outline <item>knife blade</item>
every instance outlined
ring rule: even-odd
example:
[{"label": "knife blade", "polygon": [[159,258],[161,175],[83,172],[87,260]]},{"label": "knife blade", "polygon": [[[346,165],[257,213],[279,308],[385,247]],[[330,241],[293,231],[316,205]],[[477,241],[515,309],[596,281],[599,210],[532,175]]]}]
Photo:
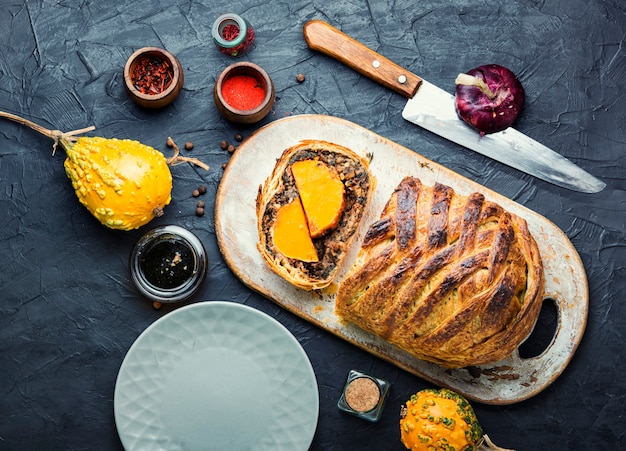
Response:
[{"label": "knife blade", "polygon": [[409,99],[402,113],[403,118],[449,140],[514,168],[561,187],[587,193],[596,193],[605,188],[606,184],[573,163],[565,157],[511,127],[503,131],[482,136],[458,117],[454,104],[454,96],[430,83],[388,59],[329,24],[320,20],[312,20],[305,23],[303,27],[304,38],[309,47],[341,62],[354,70],[405,97]]}]

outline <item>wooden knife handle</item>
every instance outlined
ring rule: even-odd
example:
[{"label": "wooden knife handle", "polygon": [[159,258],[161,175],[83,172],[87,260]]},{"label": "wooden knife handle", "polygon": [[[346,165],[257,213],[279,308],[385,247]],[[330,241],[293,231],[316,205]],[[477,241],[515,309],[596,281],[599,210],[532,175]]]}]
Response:
[{"label": "wooden knife handle", "polygon": [[325,22],[320,20],[313,20],[304,24],[303,29],[305,41],[310,48],[325,54],[341,62],[365,76],[394,91],[408,98],[412,98],[421,84],[421,78],[405,69]]}]

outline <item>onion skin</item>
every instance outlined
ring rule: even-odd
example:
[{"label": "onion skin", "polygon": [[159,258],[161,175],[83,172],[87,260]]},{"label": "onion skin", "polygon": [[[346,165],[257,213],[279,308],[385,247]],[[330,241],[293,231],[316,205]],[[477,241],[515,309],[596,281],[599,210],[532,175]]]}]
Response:
[{"label": "onion skin", "polygon": [[501,131],[511,126],[519,115],[524,105],[525,97],[524,89],[515,74],[507,68],[496,64],[478,66],[464,74],[459,74],[456,80],[455,108],[460,118],[468,124],[480,132],[480,136]]}]

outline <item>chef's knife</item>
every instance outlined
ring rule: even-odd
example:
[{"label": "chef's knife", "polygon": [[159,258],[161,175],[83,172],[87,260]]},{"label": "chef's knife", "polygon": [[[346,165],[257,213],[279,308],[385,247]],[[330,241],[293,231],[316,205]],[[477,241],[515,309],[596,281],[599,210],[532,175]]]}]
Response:
[{"label": "chef's knife", "polygon": [[456,143],[553,184],[573,190],[589,193],[596,193],[605,188],[606,184],[583,170],[561,155],[511,127],[503,131],[482,136],[458,117],[454,104],[454,96],[424,80],[323,21],[313,20],[306,23],[303,28],[305,40],[310,48],[328,55],[386,87],[409,99],[402,114],[405,119]]}]

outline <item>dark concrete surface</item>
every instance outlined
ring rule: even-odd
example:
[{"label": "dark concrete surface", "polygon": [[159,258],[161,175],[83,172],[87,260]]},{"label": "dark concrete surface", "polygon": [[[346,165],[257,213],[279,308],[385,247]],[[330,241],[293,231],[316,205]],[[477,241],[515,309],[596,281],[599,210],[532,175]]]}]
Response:
[{"label": "dark concrete surface", "polygon": [[[229,155],[218,144],[240,132],[246,137],[261,125],[293,114],[318,113],[345,118],[413,150],[544,215],[565,232],[582,258],[589,282],[589,314],[585,336],[567,369],[550,387],[529,400],[503,407],[473,403],[483,428],[498,445],[519,450],[587,450],[624,449],[625,443],[624,383],[626,292],[626,7],[622,0],[419,1],[340,0],[240,1],[205,0],[173,1],[7,0],[0,5],[0,110],[18,114],[48,127],[68,131],[95,124],[97,136],[135,139],[167,153],[166,138],[195,143],[192,154],[212,166],[208,173],[184,164],[173,168],[173,199],[164,216],[149,225],[174,223],[194,230],[210,252],[210,271],[202,291],[189,302],[224,300],[248,304],[277,318],[298,338],[313,364],[319,386],[321,414],[311,450],[399,450],[398,407],[414,392],[430,384],[358,349],[291,314],[243,286],[224,263],[217,247],[212,214],[216,190]],[[51,141],[26,128],[3,120],[0,124],[0,450],[121,450],[113,415],[114,383],[122,360],[138,334],[172,308],[155,309],[135,291],[129,277],[128,255],[135,241],[147,228],[125,233],[104,228],[77,201],[63,168],[63,151],[51,156]],[[556,187],[450,143],[401,119],[404,99],[334,61],[308,49],[302,37],[302,25],[310,19],[323,19],[451,93],[456,74],[482,64],[497,63],[513,69],[526,89],[527,105],[516,127],[570,159],[608,184],[599,194],[582,194]],[[262,65],[276,84],[277,100],[272,112],[257,126],[236,126],[219,116],[211,95],[217,74],[233,61],[214,49],[209,29],[217,15],[235,11],[251,21],[256,31],[256,47],[242,59]],[[166,48],[179,58],[185,71],[185,87],[174,104],[157,111],[143,110],[129,100],[123,89],[122,70],[127,57],[137,48],[150,45]],[[392,382],[391,394],[381,421],[373,425],[340,412],[335,406],[348,371],[355,367]],[[197,218],[191,191],[202,183],[209,187],[206,216]],[[307,75],[304,84],[295,82],[298,72]]]}]

